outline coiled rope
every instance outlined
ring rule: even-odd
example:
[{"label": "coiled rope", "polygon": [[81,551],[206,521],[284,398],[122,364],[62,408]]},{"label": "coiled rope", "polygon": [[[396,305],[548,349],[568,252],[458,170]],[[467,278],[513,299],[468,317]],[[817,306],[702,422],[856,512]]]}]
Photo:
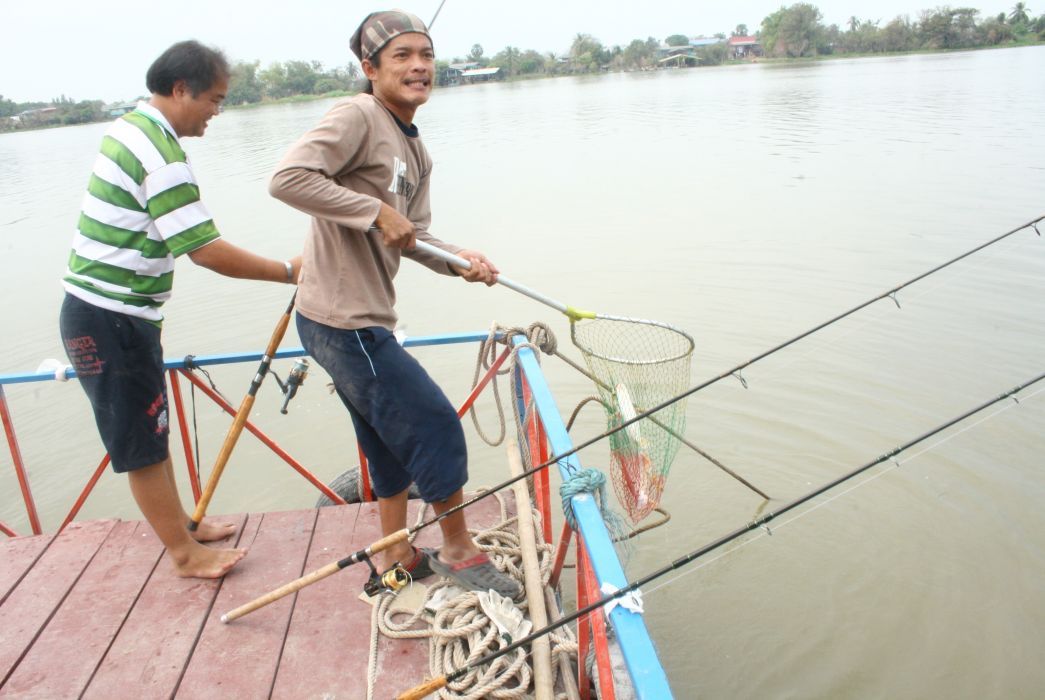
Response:
[{"label": "coiled rope", "polygon": [[[378,641],[381,635],[398,639],[429,639],[430,672],[435,678],[507,646],[494,622],[485,614],[474,591],[464,592],[445,602],[433,616],[427,612],[425,605],[442,590],[454,586],[449,581],[441,580],[429,587],[422,607],[412,615],[392,608],[396,594],[387,592],[381,594],[373,609],[367,689],[367,698],[373,698],[377,675]],[[520,650],[500,658],[486,668],[474,669],[438,692],[441,698],[457,700],[478,700],[482,698],[522,698],[528,696],[532,675],[525,650]],[[469,531],[479,548],[488,554],[498,569],[518,580],[522,579],[520,538],[515,528],[517,517],[507,517],[507,508],[500,494],[495,494],[501,506],[501,522],[490,529]],[[558,681],[559,658],[565,656],[568,668],[575,668],[578,645],[571,629],[564,627],[550,635],[555,674],[554,680]],[[540,563],[540,579],[547,589],[553,564],[554,552],[552,545],[538,540],[536,544]],[[516,606],[526,614],[528,605],[525,601]],[[423,518],[427,505],[419,510],[418,519]],[[561,691],[555,698],[568,698],[567,693]],[[536,522],[540,520],[540,514],[532,508]]]}]

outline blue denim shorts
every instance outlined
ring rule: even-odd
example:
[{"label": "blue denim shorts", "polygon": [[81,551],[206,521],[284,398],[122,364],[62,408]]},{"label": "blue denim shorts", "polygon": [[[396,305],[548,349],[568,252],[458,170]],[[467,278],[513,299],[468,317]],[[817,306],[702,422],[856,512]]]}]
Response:
[{"label": "blue denim shorts", "polygon": [[60,313],[60,330],[66,353],[91,404],[102,441],[110,455],[113,469],[119,474],[163,462],[168,456],[168,405],[159,327],[145,320],[98,307],[67,294]]},{"label": "blue denim shorts", "polygon": [[296,313],[296,323],[300,340],[308,353],[332,378],[336,390],[351,415],[357,438],[369,463],[374,493],[380,497],[391,497],[403,491],[415,482],[423,499],[428,502],[441,502],[462,488],[467,480],[467,450],[462,426],[454,408],[443,392],[416,360],[404,350],[389,330],[377,326],[351,330],[335,328],[316,322]]}]

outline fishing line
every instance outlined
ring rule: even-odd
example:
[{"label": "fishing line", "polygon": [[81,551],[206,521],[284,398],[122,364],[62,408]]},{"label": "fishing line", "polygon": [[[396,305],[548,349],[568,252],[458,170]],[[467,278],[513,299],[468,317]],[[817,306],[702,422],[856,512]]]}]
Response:
[{"label": "fishing line", "polygon": [[[491,489],[448,509],[430,520],[385,536],[368,546],[282,586],[222,616],[223,623],[233,620],[361,561],[368,561],[373,555],[470,506],[482,499],[553,464],[557,464],[564,469],[565,460],[576,453],[727,377],[738,376],[741,370],[888,296],[1028,227],[1035,227],[1039,221],[1045,219],[1044,215],[1013,229],[836,316],[762,353],[655,406],[622,421],[611,429],[577,445],[545,462],[508,479]],[[684,561],[676,562],[675,568],[753,529],[766,525],[771,520],[915,444],[1045,377],[1042,375],[1030,382],[1014,389],[1001,397],[993,400],[869,464],[836,480],[801,498],[785,505],[779,510],[763,516],[736,532],[699,551]]]},{"label": "fishing line", "polygon": [[[778,516],[798,507],[857,476],[961,422],[1010,397],[1018,404],[1015,394],[1044,379],[1045,373],[1028,380],[895,448],[880,457],[828,482],[784,505],[776,512],[765,515],[699,548],[603,597],[508,645],[479,659],[469,662],[457,669],[396,696],[402,698],[420,698],[432,693],[466,674],[469,670],[483,666],[513,651],[554,630],[600,609],[609,603],[637,591],[644,585],[661,578],[703,556],[757,529],[765,528],[769,535],[768,523]],[[890,467],[844,491],[846,493],[881,475],[890,472]],[[787,520],[784,524],[794,522],[800,514]],[[993,417],[1003,411],[996,411],[987,418]],[[750,539],[755,542],[764,535]],[[900,465],[894,460],[894,468]],[[663,586],[658,585],[652,592]]]},{"label": "fishing line", "polygon": [[[677,395],[622,421],[614,427],[561,453],[515,477],[509,478],[493,488],[491,492],[480,494],[451,508],[427,522],[408,530],[410,534],[440,521],[472,505],[494,491],[500,490],[553,464],[557,464],[563,469],[567,469],[565,459],[602,440],[728,377],[736,377],[746,386],[742,370],[763,359],[793,345],[817,332],[850,316],[885,298],[892,297],[900,291],[966,258],[1027,228],[1033,227],[1040,237],[1037,227],[1038,222],[1045,220],[1045,214],[1027,222],[946,261],[791,338],[722,373],[696,385]],[[361,551],[352,556],[361,558],[365,554]],[[425,250],[438,251],[433,246],[426,246]]]},{"label": "fishing line", "polygon": [[[197,483],[201,482],[201,474],[199,444],[199,435],[197,419],[197,411],[195,389],[195,382],[190,382],[190,393],[192,408],[193,444],[195,454],[196,466],[195,470]],[[186,370],[192,372],[198,370],[205,376],[212,390],[225,401],[229,402],[217,386],[210,374],[205,367],[196,364],[195,359],[196,355],[189,354],[184,357],[183,363]]]},{"label": "fishing line", "polygon": [[[835,348],[845,340],[869,327],[882,322],[887,311],[892,309],[879,309],[876,315],[862,321],[830,340],[820,341],[808,350],[800,351],[797,355],[759,376],[759,381],[764,382],[777,378],[785,370],[823,351]],[[892,298],[895,310],[903,310],[897,294],[906,287],[965,258],[1026,228],[1033,228],[1044,216],[1029,222],[971,250],[875,298],[872,303],[888,298]],[[904,303],[912,304],[944,287],[951,286],[986,266],[1005,252],[1004,248],[996,248],[988,253],[983,259],[973,263],[972,267],[953,273],[955,277],[943,279],[905,299]],[[746,382],[742,382],[744,389],[748,388]],[[1038,236],[1042,235],[1034,228]],[[843,315],[835,320],[842,320]]]},{"label": "fishing line", "polygon": [[[621,422],[613,428],[583,442],[535,467],[505,481],[492,489],[498,491],[555,463],[564,469],[565,459],[594,444],[721,380],[731,376],[739,376],[743,369],[871,305],[880,300],[894,295],[901,290],[1027,228],[1034,227],[1037,234],[1036,224],[1045,219],[1043,215],[1008,231],[920,274],[791,338],[720,374],[694,386],[684,392]],[[421,525],[417,529],[429,526],[473,504],[491,493],[487,491],[450,509]]]},{"label": "fishing line", "polygon": [[[1017,400],[1013,397],[1013,401],[976,421],[944,437],[921,450],[912,454],[903,460],[893,459],[891,465],[855,484],[824,499],[774,526],[773,531],[781,529],[885,475],[894,471],[955,438],[993,419],[999,415],[1013,408],[1028,403],[1037,396],[1045,392],[1045,386]],[[730,549],[702,562],[651,588],[646,592],[650,594],[700,570],[722,558],[737,552],[738,550],[773,534],[762,529],[759,534],[743,541]]]}]

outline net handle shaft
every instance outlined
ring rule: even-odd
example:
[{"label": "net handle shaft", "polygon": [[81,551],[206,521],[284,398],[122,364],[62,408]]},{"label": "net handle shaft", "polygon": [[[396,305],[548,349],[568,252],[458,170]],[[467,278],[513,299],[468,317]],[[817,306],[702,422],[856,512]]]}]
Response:
[{"label": "net handle shaft", "polygon": [[[578,318],[594,318],[595,314],[577,310],[527,287],[499,274],[497,278],[498,283],[508,288],[556,310],[574,320]],[[415,240],[417,249],[439,258],[448,263],[467,269],[471,269],[471,264],[468,260],[420,240]]]}]

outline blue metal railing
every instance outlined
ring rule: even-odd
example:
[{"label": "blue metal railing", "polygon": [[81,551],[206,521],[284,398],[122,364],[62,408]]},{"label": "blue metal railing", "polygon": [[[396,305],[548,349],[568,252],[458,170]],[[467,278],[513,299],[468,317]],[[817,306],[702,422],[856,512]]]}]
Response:
[{"label": "blue metal railing", "polygon": [[[653,700],[661,700],[673,697],[666,676],[646,627],[643,616],[616,605],[608,615],[638,697]],[[593,497],[587,494],[578,494],[572,500],[574,514],[600,588],[606,582],[618,589],[624,588],[628,583],[599,509]],[[529,348],[521,348],[516,358],[525,375],[553,454],[569,453],[574,447],[537,359]],[[568,480],[572,473],[582,469],[577,453],[559,461],[560,474],[563,480]],[[517,345],[526,341],[521,338],[516,338]]]},{"label": "blue metal railing", "polygon": [[[672,698],[670,687],[641,614],[616,606],[608,615],[638,698],[659,699]],[[591,495],[581,494],[573,497],[573,511],[599,586],[608,583],[619,589],[625,587],[628,583],[597,505]],[[517,359],[531,391],[535,406],[554,455],[572,451],[573,446],[544,375],[532,351],[527,347],[518,351]],[[251,352],[198,356],[165,360],[164,370],[261,361],[263,352]],[[487,332],[478,332],[406,338],[404,347],[436,346],[485,341],[490,336]],[[6,410],[5,385],[58,380],[54,370],[0,375],[0,402]],[[569,479],[570,472],[581,469],[579,457],[575,454],[565,459],[566,466],[560,465],[562,479]],[[302,346],[277,350],[272,359],[294,358],[308,355]],[[76,378],[75,372],[67,367],[64,373],[66,379]],[[12,441],[12,454],[17,449]],[[526,341],[517,337],[517,343]]]}]

